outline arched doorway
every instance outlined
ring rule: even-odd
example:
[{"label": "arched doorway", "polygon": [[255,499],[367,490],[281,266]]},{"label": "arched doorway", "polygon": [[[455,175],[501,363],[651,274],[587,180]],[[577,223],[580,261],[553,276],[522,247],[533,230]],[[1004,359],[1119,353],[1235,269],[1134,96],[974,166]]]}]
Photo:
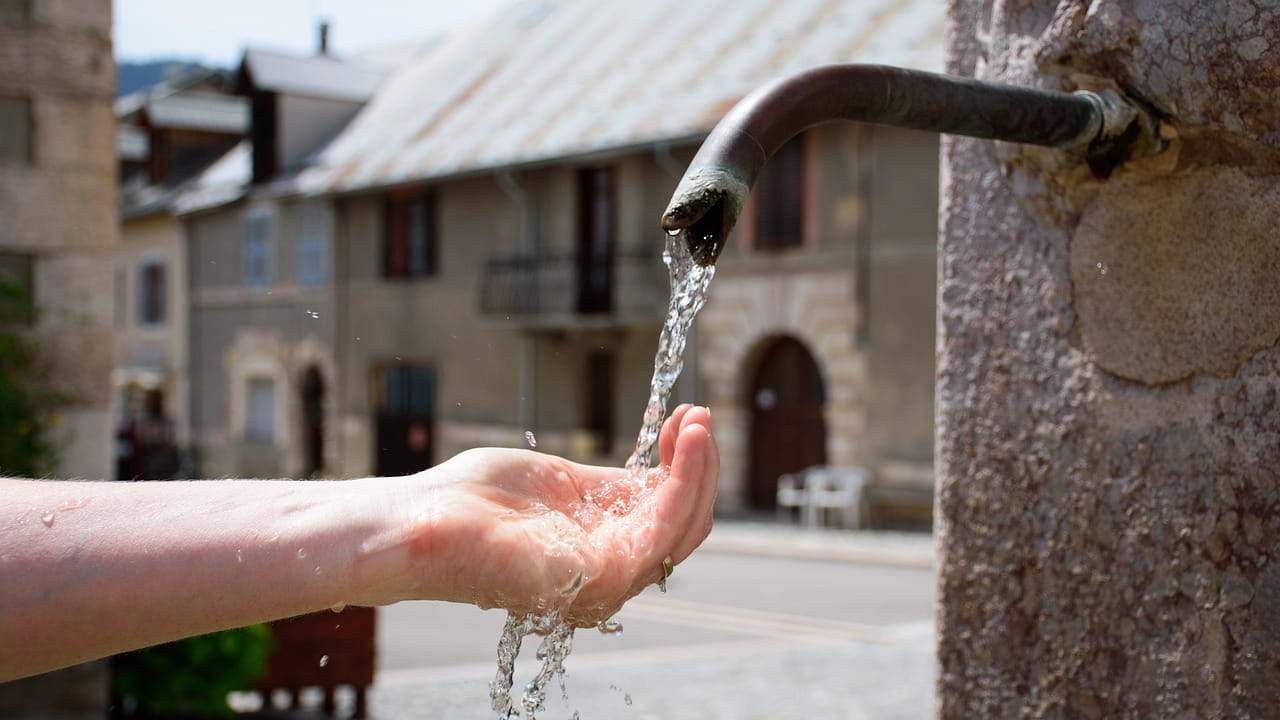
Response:
[{"label": "arched doorway", "polygon": [[302,431],[302,476],[313,477],[324,471],[324,407],[325,385],[324,380],[318,368],[311,366],[304,373],[301,385]]},{"label": "arched doorway", "polygon": [[750,508],[771,509],[776,505],[777,481],[780,476],[826,462],[826,431],[823,413],[825,390],[819,367],[803,344],[792,337],[782,337],[771,342],[760,355],[746,400],[750,410],[750,479],[747,498]]}]

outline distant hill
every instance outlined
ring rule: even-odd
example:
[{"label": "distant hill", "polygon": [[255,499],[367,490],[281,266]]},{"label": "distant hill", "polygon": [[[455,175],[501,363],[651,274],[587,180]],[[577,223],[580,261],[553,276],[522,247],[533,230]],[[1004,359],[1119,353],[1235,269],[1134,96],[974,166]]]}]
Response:
[{"label": "distant hill", "polygon": [[191,71],[205,69],[222,70],[193,62],[172,59],[143,62],[122,61],[117,63],[117,96],[123,96],[156,84],[168,78],[184,74]]}]

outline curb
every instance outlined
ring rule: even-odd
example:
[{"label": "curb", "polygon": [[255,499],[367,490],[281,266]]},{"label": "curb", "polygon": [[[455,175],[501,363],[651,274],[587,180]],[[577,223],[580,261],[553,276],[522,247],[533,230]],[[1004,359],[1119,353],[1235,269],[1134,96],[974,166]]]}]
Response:
[{"label": "curb", "polygon": [[735,554],[787,559],[815,560],[922,569],[933,569],[936,565],[932,542],[912,542],[903,547],[878,546],[882,541],[864,544],[850,538],[812,536],[788,538],[743,537],[743,533],[731,532],[718,537],[714,530],[697,552],[724,554]]}]

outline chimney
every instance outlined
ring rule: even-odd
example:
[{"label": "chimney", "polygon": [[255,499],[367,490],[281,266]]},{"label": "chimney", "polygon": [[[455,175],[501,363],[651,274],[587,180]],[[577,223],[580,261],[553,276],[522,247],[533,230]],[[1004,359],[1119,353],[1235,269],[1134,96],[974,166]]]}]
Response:
[{"label": "chimney", "polygon": [[329,39],[330,25],[328,19],[321,19],[318,28],[318,54],[323,55],[327,55],[329,50]]}]

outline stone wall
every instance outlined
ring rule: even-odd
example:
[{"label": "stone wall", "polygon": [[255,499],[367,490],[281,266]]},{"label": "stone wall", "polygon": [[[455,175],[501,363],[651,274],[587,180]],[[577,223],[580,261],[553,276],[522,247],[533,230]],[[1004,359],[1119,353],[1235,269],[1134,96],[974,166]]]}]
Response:
[{"label": "stone wall", "polygon": [[[64,1],[34,0],[0,5],[0,97],[27,104],[30,135],[24,158],[7,155],[0,161],[0,252],[31,256],[38,319],[33,330],[47,366],[46,382],[68,398],[58,413],[60,463],[55,474],[62,477],[106,478],[110,470],[110,374],[112,366],[112,254],[117,242],[113,103],[114,67],[111,51],[111,3],[107,0]],[[106,704],[106,666],[101,661],[0,686],[0,717],[101,718]],[[0,131],[12,132],[13,126],[0,126]]]},{"label": "stone wall", "polygon": [[1264,3],[1179,0],[952,1],[950,8],[949,72],[1020,84],[1068,89],[1114,85],[1167,118],[1165,152],[1130,164],[1107,181],[1094,181],[1072,156],[967,139],[945,144],[939,280],[938,464],[940,716],[1026,718],[1273,717],[1280,704],[1280,565],[1273,556],[1280,530],[1280,359],[1277,291],[1280,151],[1280,10]]}]

